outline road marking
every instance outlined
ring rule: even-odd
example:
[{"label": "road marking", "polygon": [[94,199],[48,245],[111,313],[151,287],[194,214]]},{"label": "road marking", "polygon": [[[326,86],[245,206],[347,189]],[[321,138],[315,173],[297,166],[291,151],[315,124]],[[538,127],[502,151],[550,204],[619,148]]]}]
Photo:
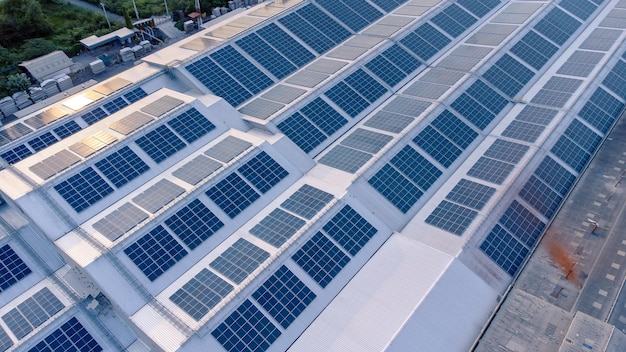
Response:
[{"label": "road marking", "polygon": [[615,276],[610,274],[607,274],[606,277],[606,279],[613,281],[615,280]]},{"label": "road marking", "polygon": [[600,289],[598,293],[602,296],[606,297],[608,293],[607,291]]},{"label": "road marking", "polygon": [[620,265],[616,263],[613,263],[612,262],[611,267],[615,269],[619,269],[620,267]]}]

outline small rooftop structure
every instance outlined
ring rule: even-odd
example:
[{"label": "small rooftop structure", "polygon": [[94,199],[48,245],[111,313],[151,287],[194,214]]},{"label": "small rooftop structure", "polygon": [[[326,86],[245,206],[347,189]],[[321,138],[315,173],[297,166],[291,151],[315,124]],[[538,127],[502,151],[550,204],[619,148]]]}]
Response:
[{"label": "small rooftop structure", "polygon": [[100,37],[93,35],[86,38],[80,40],[80,42],[86,49],[92,50],[102,45],[107,44],[116,40],[119,40],[120,43],[123,43],[131,39],[135,34],[134,30],[129,29],[124,27]]},{"label": "small rooftop structure", "polygon": [[58,50],[46,55],[27,61],[22,62],[19,66],[27,70],[30,75],[35,79],[40,82],[45,80],[62,74],[66,74],[70,72],[69,67],[73,64],[72,60],[62,51]]}]

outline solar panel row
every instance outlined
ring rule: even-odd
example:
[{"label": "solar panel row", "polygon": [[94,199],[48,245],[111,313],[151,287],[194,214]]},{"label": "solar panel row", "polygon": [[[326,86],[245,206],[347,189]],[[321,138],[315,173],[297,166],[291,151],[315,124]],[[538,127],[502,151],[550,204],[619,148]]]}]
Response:
[{"label": "solar panel row", "polygon": [[91,335],[78,320],[76,317],[73,317],[50,334],[35,346],[28,351],[31,352],[38,352],[57,351],[61,350],[66,351],[99,352],[103,350],[96,340]]},{"label": "solar panel row", "polygon": [[8,312],[2,316],[2,320],[18,339],[21,339],[46,321],[52,316],[64,308],[64,304],[47,288],[43,288]]}]

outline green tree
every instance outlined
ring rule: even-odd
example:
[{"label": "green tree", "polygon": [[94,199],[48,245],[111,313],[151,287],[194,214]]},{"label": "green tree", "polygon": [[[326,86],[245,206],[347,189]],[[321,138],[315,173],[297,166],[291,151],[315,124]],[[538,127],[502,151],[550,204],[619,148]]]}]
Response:
[{"label": "green tree", "polygon": [[0,69],[14,65],[16,63],[16,59],[14,54],[10,51],[4,47],[0,45]]},{"label": "green tree", "polygon": [[19,74],[14,74],[7,77],[6,89],[10,95],[11,95],[17,92],[27,90],[31,86],[31,82],[29,80],[25,75]]},{"label": "green tree", "polygon": [[124,13],[125,24],[128,29],[133,29],[133,25],[132,20],[129,14],[127,8],[126,10],[125,8]]},{"label": "green tree", "polygon": [[28,39],[20,48],[21,54],[21,60],[28,60],[36,58],[47,54],[52,52],[56,50],[56,47],[54,43],[48,40],[41,38]]},{"label": "green tree", "polygon": [[43,12],[39,1],[35,0],[4,0],[0,2],[0,45],[9,46],[17,40],[33,38],[48,35],[53,31],[53,27],[47,16]]}]

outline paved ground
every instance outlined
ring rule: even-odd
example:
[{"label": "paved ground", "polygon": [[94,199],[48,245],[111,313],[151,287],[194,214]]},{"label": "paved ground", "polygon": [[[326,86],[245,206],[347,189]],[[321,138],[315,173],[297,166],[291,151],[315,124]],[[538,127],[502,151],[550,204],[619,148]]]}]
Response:
[{"label": "paved ground", "polygon": [[[104,14],[102,7],[83,1],[79,0],[66,0],[70,3],[90,10],[96,12]],[[113,13],[107,10],[106,13],[108,18],[111,22],[115,21],[120,23],[125,24],[125,22],[124,17]],[[105,8],[106,10],[106,6],[105,4]]]}]

